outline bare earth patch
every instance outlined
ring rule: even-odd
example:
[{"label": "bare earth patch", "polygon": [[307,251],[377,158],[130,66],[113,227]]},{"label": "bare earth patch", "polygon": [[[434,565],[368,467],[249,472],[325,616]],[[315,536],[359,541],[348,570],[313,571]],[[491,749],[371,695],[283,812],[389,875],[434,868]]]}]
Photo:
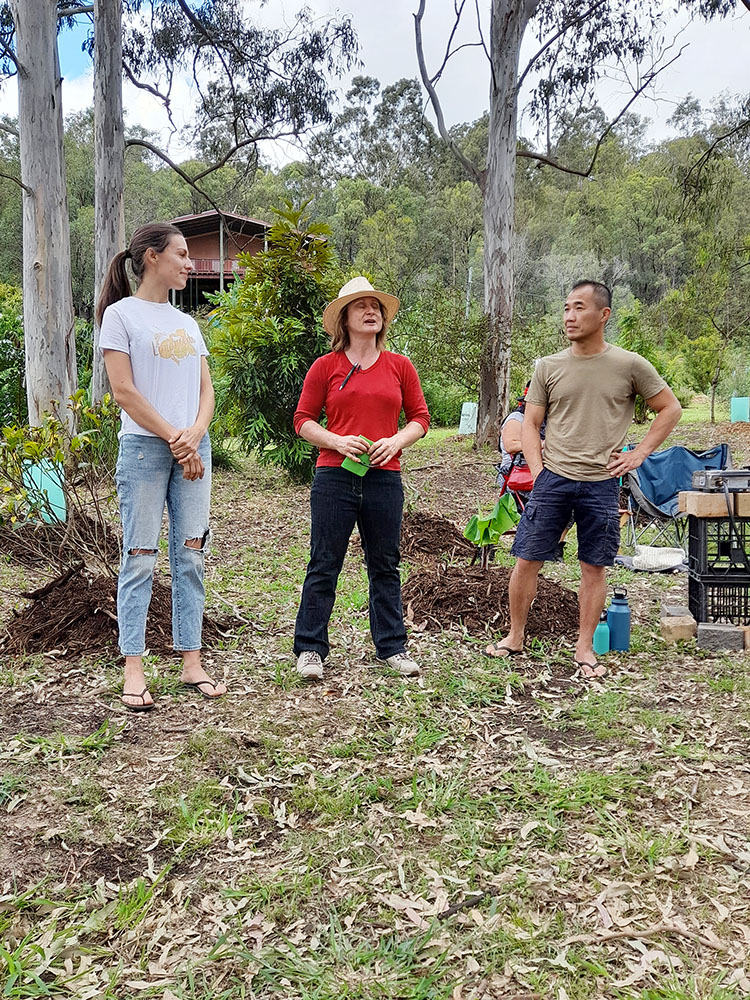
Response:
[{"label": "bare earth patch", "polygon": [[[410,649],[424,666],[421,679],[407,682],[375,665],[367,624],[367,589],[361,554],[353,544],[342,574],[331,630],[332,648],[324,682],[304,687],[294,672],[290,641],[307,557],[308,493],[249,462],[241,474],[216,474],[214,546],[206,571],[211,617],[232,616],[231,634],[216,636],[206,667],[229,682],[229,696],[212,704],[179,687],[177,658],[167,650],[148,659],[155,711],[138,718],[119,705],[120,666],[110,646],[94,655],[75,652],[82,618],[62,646],[51,626],[33,656],[4,651],[0,668],[0,904],[5,988],[8,995],[92,998],[392,1000],[724,1000],[750,993],[750,720],[745,656],[704,656],[693,645],[665,646],[657,631],[660,598],[684,599],[686,581],[613,571],[611,580],[629,586],[634,619],[632,650],[606,658],[611,673],[602,684],[574,678],[569,645],[575,626],[576,563],[548,567],[536,637],[513,663],[487,660],[480,649],[505,623],[507,564],[476,574],[455,538],[470,514],[493,505],[492,455],[474,454],[462,440],[436,444],[428,439],[410,452],[406,484],[412,512],[405,597],[415,595]],[[17,592],[46,582],[3,563],[5,625],[18,605]],[[449,629],[445,593],[461,612]],[[153,617],[169,642],[165,605]]]}]

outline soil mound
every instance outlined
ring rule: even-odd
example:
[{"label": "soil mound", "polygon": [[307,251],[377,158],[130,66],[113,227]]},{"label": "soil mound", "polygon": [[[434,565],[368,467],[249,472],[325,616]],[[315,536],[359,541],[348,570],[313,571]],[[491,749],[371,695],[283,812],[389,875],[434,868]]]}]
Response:
[{"label": "soil mound", "polygon": [[68,523],[24,522],[13,527],[0,526],[0,553],[9,555],[16,563],[32,568],[51,565],[83,550],[97,554],[103,563],[118,565],[120,560],[119,539],[114,530],[106,524],[84,515],[76,515],[75,532],[71,538]]},{"label": "soil mound", "polygon": [[[471,633],[480,634],[507,630],[509,623],[508,585],[511,571],[504,567],[492,567],[483,573],[480,568],[440,565],[413,571],[403,588],[403,599],[407,620],[432,632],[440,631],[454,625],[462,625]],[[529,615],[527,633],[530,637],[549,638],[575,634],[578,628],[578,602],[576,594],[540,575],[537,595]]]},{"label": "soil mound", "polygon": [[[71,570],[36,591],[22,595],[32,602],[22,610],[14,613],[0,637],[0,650],[9,654],[42,653],[55,649],[70,657],[97,654],[108,652],[117,655],[116,579],[103,576],[96,576],[81,570]],[[146,634],[146,645],[151,652],[160,655],[172,654],[171,615],[171,588],[155,578]],[[203,632],[204,645],[210,646],[221,638],[218,624],[204,615]]]},{"label": "soil mound", "polygon": [[404,512],[401,535],[401,551],[403,556],[412,558],[426,555],[440,558],[444,556],[452,557],[457,554],[472,555],[476,547],[464,537],[454,524],[442,517],[427,513],[414,513]]}]

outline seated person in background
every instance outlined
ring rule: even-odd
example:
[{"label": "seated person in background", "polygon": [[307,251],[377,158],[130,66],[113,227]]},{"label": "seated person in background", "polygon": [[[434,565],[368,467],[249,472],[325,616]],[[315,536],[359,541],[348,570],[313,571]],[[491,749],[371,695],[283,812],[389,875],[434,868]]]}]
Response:
[{"label": "seated person in background", "polygon": [[[526,395],[531,381],[526,384],[523,395],[517,398],[518,405],[503,421],[499,443],[502,460],[498,467],[498,483],[506,479],[513,464],[518,466],[527,464],[522,454],[521,441],[521,428],[524,418]],[[514,463],[516,455],[520,456]]]},{"label": "seated person in background", "polygon": [[[513,493],[519,513],[523,511],[531,492],[531,475],[521,449],[521,429],[523,424],[526,404],[526,396],[530,383],[530,379],[526,384],[523,395],[518,397],[518,405],[502,422],[499,444],[502,460],[496,467],[498,471],[497,484]],[[544,424],[541,429],[541,438],[544,439]]]}]

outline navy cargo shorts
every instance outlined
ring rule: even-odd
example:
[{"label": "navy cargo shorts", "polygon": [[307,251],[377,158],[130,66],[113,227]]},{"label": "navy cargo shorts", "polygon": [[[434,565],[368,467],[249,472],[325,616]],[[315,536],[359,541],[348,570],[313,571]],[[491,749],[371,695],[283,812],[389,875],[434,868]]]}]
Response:
[{"label": "navy cargo shorts", "polygon": [[511,552],[514,556],[529,561],[545,561],[554,559],[559,550],[559,539],[573,516],[577,526],[578,557],[581,562],[596,566],[612,565],[620,544],[619,499],[619,480],[615,478],[592,482],[567,479],[543,468],[535,481],[533,491],[518,525]]}]

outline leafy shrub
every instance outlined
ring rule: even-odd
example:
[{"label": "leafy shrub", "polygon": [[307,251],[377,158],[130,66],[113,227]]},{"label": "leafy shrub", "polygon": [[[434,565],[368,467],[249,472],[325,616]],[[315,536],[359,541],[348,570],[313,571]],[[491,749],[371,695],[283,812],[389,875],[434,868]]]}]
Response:
[{"label": "leafy shrub", "polygon": [[422,381],[422,386],[433,425],[443,427],[455,427],[459,426],[462,405],[466,398],[466,392],[459,387],[435,380]]},{"label": "leafy shrub", "polygon": [[[117,411],[107,395],[96,407],[86,404],[84,390],[78,390],[68,402],[77,431],[70,431],[71,421],[45,413],[39,426],[10,425],[0,428],[0,534],[12,532],[14,551],[27,552],[62,567],[82,561],[114,575],[119,557],[118,543],[108,523],[107,513],[114,496],[114,481],[103,458],[110,446],[105,443],[117,421]],[[60,530],[42,531],[44,525]]]},{"label": "leafy shrub", "polygon": [[463,295],[432,288],[419,300],[413,303],[403,303],[394,323],[387,334],[390,349],[406,355],[413,361],[422,382],[456,386],[456,392],[465,399],[475,397],[478,389],[479,364],[487,329],[487,319],[473,303],[467,318]]},{"label": "leafy shrub", "polygon": [[[618,345],[624,349],[637,353],[653,364],[660,374],[664,376],[664,365],[657,352],[653,333],[644,320],[640,303],[636,299],[633,308],[620,312],[618,324]],[[635,423],[644,423],[648,416],[648,409],[643,398],[639,394],[635,401],[634,418]]]},{"label": "leafy shrub", "polygon": [[310,224],[302,209],[296,211],[288,202],[285,210],[276,210],[277,220],[267,235],[267,249],[256,255],[239,255],[245,274],[226,291],[211,297],[215,305],[210,342],[215,365],[218,423],[214,431],[238,436],[245,451],[254,452],[261,463],[278,465],[286,469],[294,481],[310,481],[314,467],[312,448],[295,434],[292,421],[305,375],[313,361],[327,350],[328,342],[321,323],[323,308],[334,292],[333,253],[327,239],[331,231],[323,224]]},{"label": "leafy shrub", "polygon": [[23,423],[27,417],[27,408],[24,381],[25,360],[24,355],[22,290],[14,285],[0,284],[0,424]]}]

